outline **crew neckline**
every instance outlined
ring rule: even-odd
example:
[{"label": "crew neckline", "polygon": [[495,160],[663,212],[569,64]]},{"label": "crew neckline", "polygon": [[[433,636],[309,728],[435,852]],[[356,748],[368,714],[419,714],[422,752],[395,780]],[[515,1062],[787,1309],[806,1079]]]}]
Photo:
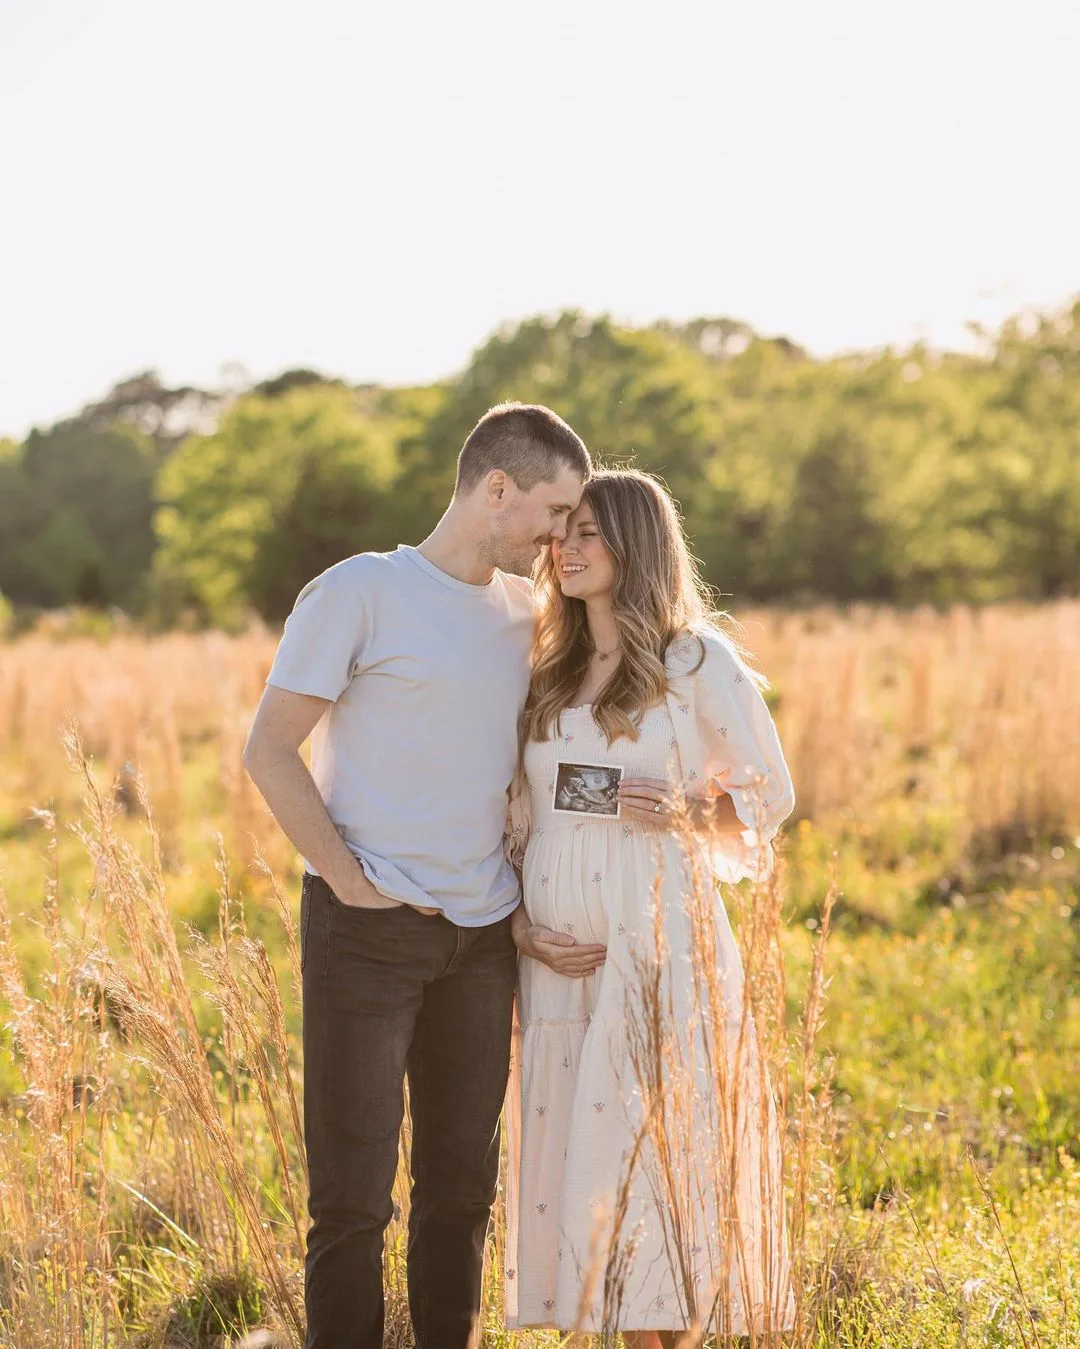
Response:
[{"label": "crew neckline", "polygon": [[467,594],[485,594],[494,586],[498,575],[497,568],[488,583],[480,584],[469,583],[447,573],[426,558],[414,545],[399,544],[397,551],[413,563],[420,569],[448,588]]}]

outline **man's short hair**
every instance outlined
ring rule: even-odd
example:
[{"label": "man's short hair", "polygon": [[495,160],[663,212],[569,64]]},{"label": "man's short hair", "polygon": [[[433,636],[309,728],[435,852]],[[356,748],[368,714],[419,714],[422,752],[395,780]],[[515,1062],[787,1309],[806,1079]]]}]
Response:
[{"label": "man's short hair", "polygon": [[467,438],[459,454],[455,493],[470,493],[492,469],[505,471],[521,491],[529,491],[541,481],[553,482],[562,468],[569,467],[587,481],[592,469],[590,455],[583,441],[562,418],[546,406],[506,402],[494,406],[481,418]]}]

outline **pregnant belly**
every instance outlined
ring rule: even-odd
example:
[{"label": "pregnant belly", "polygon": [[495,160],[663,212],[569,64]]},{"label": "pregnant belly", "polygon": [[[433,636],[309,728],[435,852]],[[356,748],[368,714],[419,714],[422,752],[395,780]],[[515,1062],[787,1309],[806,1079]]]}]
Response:
[{"label": "pregnant belly", "polygon": [[567,829],[532,840],[526,854],[523,872],[523,890],[526,909],[532,922],[572,935],[579,943],[608,942],[610,908],[618,889],[614,872],[614,841],[607,832],[594,827],[578,831]]}]

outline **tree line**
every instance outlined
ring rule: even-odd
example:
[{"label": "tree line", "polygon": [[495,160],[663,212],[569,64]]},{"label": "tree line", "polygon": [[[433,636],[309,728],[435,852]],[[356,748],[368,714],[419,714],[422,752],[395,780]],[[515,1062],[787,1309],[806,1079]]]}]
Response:
[{"label": "tree line", "polygon": [[309,370],[293,370],[240,392],[168,387],[151,371],[126,380],[74,417],[0,445],[0,592],[16,610],[72,605],[115,606],[158,626],[185,620],[236,625],[252,613],[280,621],[304,581],[350,553],[418,540],[431,528],[452,491],[456,453],[485,408],[506,397],[549,404],[568,420],[604,463],[631,463],[662,475],[677,498],[708,581],[732,601],[876,600],[903,603],[1054,597],[1080,590],[1080,300],[1050,312],[1015,317],[983,338],[981,354],[938,353],[923,345],[815,359],[787,339],[763,337],[744,324],[720,317],[634,328],[575,312],[533,319],[493,334],[458,377],[425,387],[354,386]]}]

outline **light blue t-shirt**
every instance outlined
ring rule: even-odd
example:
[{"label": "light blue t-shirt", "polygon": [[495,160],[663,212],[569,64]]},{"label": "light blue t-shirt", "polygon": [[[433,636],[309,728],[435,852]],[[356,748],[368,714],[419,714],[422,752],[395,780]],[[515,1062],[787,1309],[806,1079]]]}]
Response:
[{"label": "light blue t-shirt", "polygon": [[302,589],[286,624],[267,683],[333,701],[313,732],[312,774],[337,829],[379,892],[393,899],[440,908],[453,923],[467,927],[488,925],[510,913],[518,902],[519,886],[502,848],[508,790],[517,760],[517,723],[527,693],[533,621],[532,588],[526,579],[496,571],[488,585],[468,584],[441,571],[414,548],[403,545],[392,553],[361,553],[332,566]]}]

